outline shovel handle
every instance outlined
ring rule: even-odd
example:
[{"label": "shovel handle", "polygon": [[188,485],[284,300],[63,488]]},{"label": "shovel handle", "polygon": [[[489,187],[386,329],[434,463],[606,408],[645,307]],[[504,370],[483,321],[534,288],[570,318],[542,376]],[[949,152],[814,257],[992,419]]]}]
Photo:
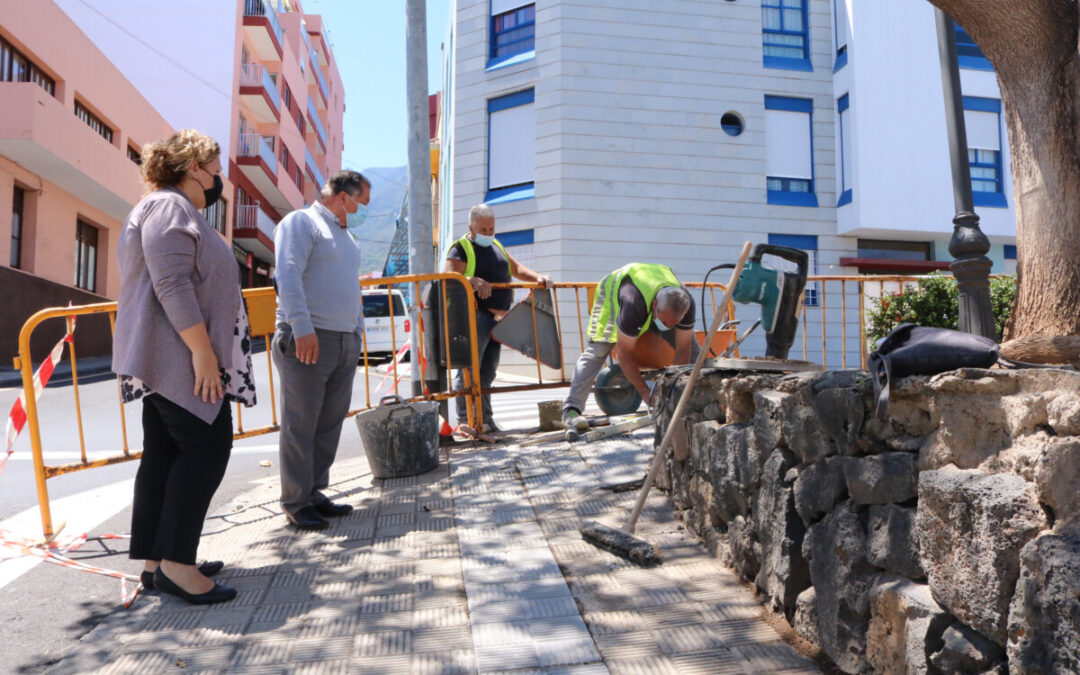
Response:
[{"label": "shovel handle", "polygon": [[[632,534],[656,475],[673,438],[673,431],[685,411],[704,362],[708,358],[709,349],[701,349],[659,446],[652,459],[649,471],[627,523],[625,531]],[[719,305],[722,309],[727,306],[745,264],[751,253],[752,245],[748,240],[743,246],[738,260],[735,265]],[[712,324],[704,341],[705,346],[711,344],[723,320],[723,311],[715,312]]]}]

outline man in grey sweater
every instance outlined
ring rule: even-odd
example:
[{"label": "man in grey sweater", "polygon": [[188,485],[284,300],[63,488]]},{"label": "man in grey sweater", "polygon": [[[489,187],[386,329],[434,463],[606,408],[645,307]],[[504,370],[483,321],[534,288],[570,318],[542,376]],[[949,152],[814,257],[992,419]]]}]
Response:
[{"label": "man in grey sweater", "polygon": [[336,455],[341,429],[350,405],[352,386],[362,348],[362,304],[358,280],[361,257],[358,242],[351,232],[363,222],[370,197],[370,182],[357,171],[340,171],[331,176],[317,203],[308,208],[289,213],[275,229],[276,284],[278,295],[275,334],[272,343],[272,356],[281,376],[282,412],[279,453],[282,488],[281,503],[288,522],[301,529],[317,530],[328,527],[327,517],[343,516],[353,510],[348,504],[335,504],[321,492],[329,485],[329,471]]}]

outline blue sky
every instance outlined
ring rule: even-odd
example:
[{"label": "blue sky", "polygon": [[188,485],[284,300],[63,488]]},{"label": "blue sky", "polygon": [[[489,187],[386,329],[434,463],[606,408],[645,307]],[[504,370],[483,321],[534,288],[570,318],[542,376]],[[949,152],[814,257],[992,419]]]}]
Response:
[{"label": "blue sky", "polygon": [[[346,94],[343,167],[361,170],[366,168],[402,166],[407,163],[407,129],[405,32],[406,23],[405,0],[304,0],[304,12],[321,14],[333,40],[333,50],[341,73]],[[447,33],[447,17],[450,0],[426,0],[428,56],[428,92],[433,93],[439,89],[441,78],[441,45]]]}]

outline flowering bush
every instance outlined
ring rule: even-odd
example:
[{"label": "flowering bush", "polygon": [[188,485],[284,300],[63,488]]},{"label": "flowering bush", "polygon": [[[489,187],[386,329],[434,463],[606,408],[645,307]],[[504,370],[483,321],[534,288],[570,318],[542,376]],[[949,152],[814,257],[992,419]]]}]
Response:
[{"label": "flowering bush", "polygon": [[[952,277],[935,273],[923,279],[921,287],[907,286],[898,293],[885,293],[879,298],[871,299],[870,308],[867,313],[866,331],[870,350],[874,349],[878,340],[884,337],[898,324],[907,322],[929,327],[958,328],[958,291],[956,282]],[[1016,279],[1011,276],[999,276],[990,278],[991,298],[998,340],[1000,341],[1016,295]]]}]

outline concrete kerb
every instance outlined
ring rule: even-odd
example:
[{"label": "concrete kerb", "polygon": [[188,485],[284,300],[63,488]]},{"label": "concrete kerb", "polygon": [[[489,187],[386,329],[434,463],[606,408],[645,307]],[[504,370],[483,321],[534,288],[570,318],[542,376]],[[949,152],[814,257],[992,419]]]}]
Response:
[{"label": "concrete kerb", "polygon": [[450,672],[479,673],[522,668],[537,672],[620,673],[647,666],[668,672],[818,672],[813,663],[797,655],[761,618],[762,608],[750,589],[684,533],[662,493],[651,495],[637,532],[660,545],[666,564],[643,570],[581,541],[577,531],[584,519],[623,519],[636,493],[609,493],[601,485],[643,473],[652,449],[652,430],[576,448],[568,444],[533,447],[473,445],[443,452],[439,469],[421,476],[375,482],[362,456],[338,463],[332,474],[332,490],[357,509],[324,532],[302,533],[286,527],[277,500],[278,480],[270,477],[207,519],[199,557],[226,561],[221,580],[241,591],[234,602],[199,608],[153,593],[139,597],[133,610],[114,610],[51,670],[56,673],[161,671],[258,672]]}]

